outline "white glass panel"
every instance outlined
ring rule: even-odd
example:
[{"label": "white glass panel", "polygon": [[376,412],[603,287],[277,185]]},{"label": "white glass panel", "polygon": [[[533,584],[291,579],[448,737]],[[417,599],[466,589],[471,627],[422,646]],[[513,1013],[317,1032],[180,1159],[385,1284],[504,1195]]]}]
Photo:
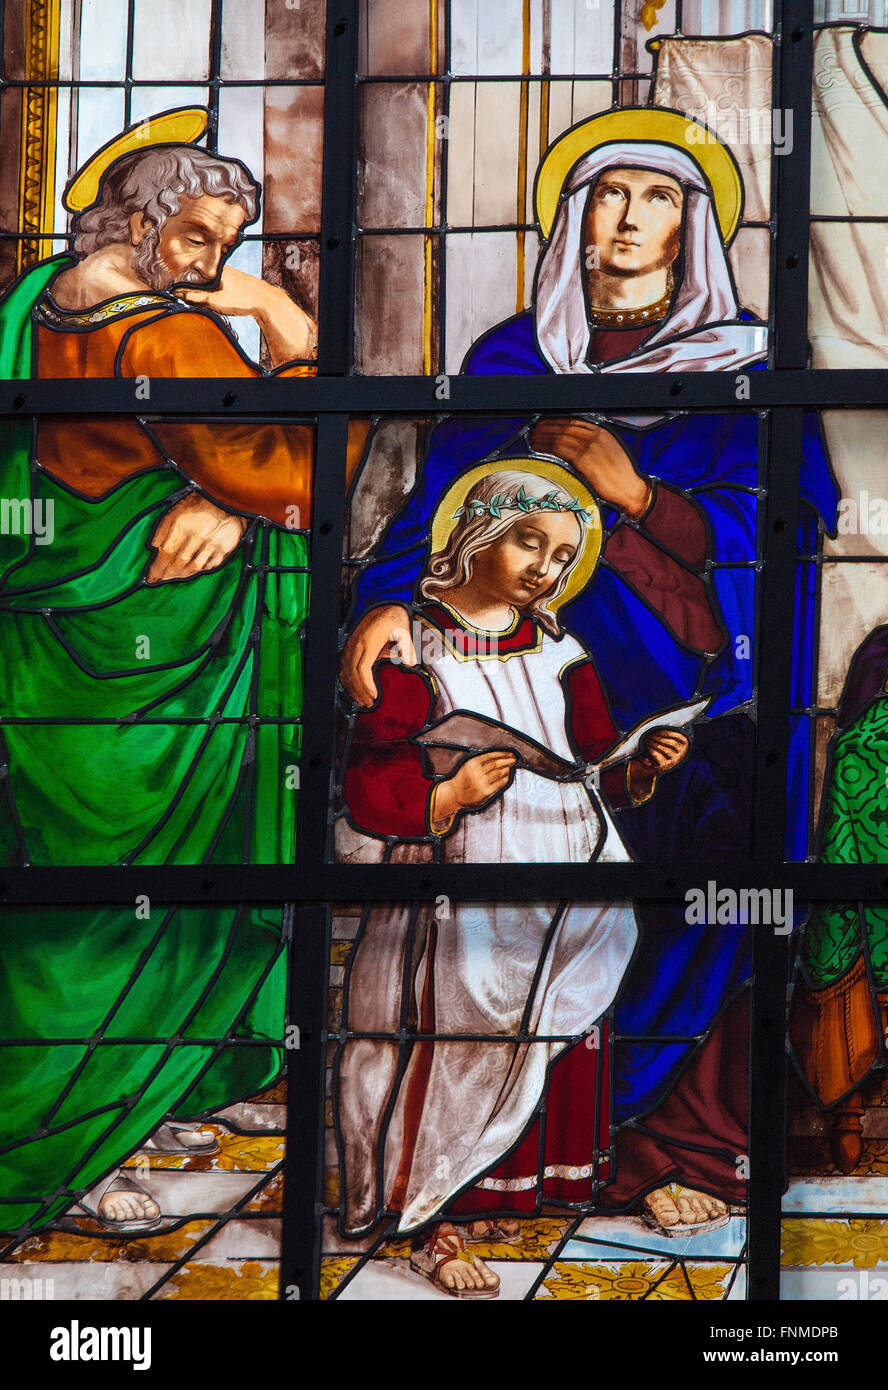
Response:
[{"label": "white glass panel", "polygon": [[222,29],[221,75],[226,78],[260,80],[265,74],[265,0],[223,0]]},{"label": "white glass panel", "polygon": [[[721,34],[737,34],[752,30],[771,31],[773,27],[772,0],[718,0],[718,4],[710,0],[684,0],[683,19],[683,33],[690,35]],[[884,12],[884,0],[875,0],[875,5]],[[833,8],[840,8],[846,0],[839,0]],[[815,11],[823,5],[821,1],[815,4]],[[886,19],[869,21],[884,24]],[[815,21],[820,17],[815,14]]]},{"label": "white glass panel", "polygon": [[610,82],[577,82],[572,85],[572,120],[573,124],[606,110],[612,106],[612,91]]},{"label": "white glass panel", "polygon": [[136,87],[132,88],[131,121],[134,123],[167,110],[183,106],[206,106],[208,101],[208,91],[207,87],[181,86],[168,87]]},{"label": "white glass panel", "polygon": [[448,222],[455,226],[472,226],[473,220],[475,173],[475,101],[476,83],[452,83],[450,98],[446,205]]},{"label": "white glass panel", "polygon": [[76,167],[80,168],[92,155],[99,148],[120,132],[124,124],[124,94],[123,89],[81,88],[78,94]]},{"label": "white glass panel", "polygon": [[498,0],[494,5],[485,0],[451,0],[451,64],[454,74],[513,75],[522,73],[523,25],[523,0]]},{"label": "white glass panel", "polygon": [[606,0],[590,5],[583,0],[573,0],[573,3],[560,4],[556,1],[551,6],[551,70],[553,74],[588,73],[610,73],[613,66],[613,5]]},{"label": "white glass panel", "polygon": [[[72,94],[76,106],[76,96],[69,87],[60,86],[57,93],[56,150],[54,194],[54,229],[63,230],[67,227],[68,215],[62,203],[62,194],[70,176],[74,172],[71,145],[71,126]],[[75,55],[79,36],[75,30],[76,18],[74,0],[61,0],[59,12],[59,79],[70,82],[76,73]]]},{"label": "white glass panel", "polygon": [[742,307],[762,318],[767,318],[769,293],[770,235],[766,228],[740,228],[729,251],[729,257],[737,291],[738,301]]},{"label": "white glass panel", "polygon": [[209,71],[211,0],[136,0],[134,18],[133,77],[139,79],[194,81],[208,77]]},{"label": "white glass panel", "polygon": [[[240,159],[261,185],[264,177],[264,89],[260,87],[236,87],[220,90],[218,136],[217,149],[222,156]],[[258,233],[262,228],[262,216],[248,230]]]},{"label": "white glass panel", "polygon": [[110,6],[106,0],[82,0],[79,54],[79,77],[85,81],[122,80],[125,76],[128,7],[119,0]]},{"label": "white glass panel", "polygon": [[[238,316],[231,319],[230,324],[243,351],[255,362],[259,362],[260,346],[260,333],[259,326],[253,318],[246,316]],[[262,243],[258,241],[244,242],[233,252],[228,262],[237,269],[261,279],[262,271]]]},{"label": "white glass panel", "polygon": [[515,232],[451,234],[446,237],[446,336],[445,373],[458,373],[466,351],[479,336],[500,321],[516,313],[516,290],[517,240]]},{"label": "white glass panel", "polygon": [[[839,701],[852,656],[865,637],[885,621],[885,569],[884,560],[872,562],[822,564],[820,635],[817,702],[825,706],[835,706]],[[846,495],[856,499],[860,485],[859,481]],[[881,421],[881,439],[884,439],[884,421]]]},{"label": "white glass panel", "polygon": [[476,91],[475,128],[475,162],[474,225],[490,225],[515,222],[518,218],[517,199],[517,178],[519,139],[520,83],[478,83]]},{"label": "white glass panel", "polygon": [[563,132],[573,124],[573,83],[564,80],[551,82],[549,89],[549,104],[548,137],[550,144]]}]

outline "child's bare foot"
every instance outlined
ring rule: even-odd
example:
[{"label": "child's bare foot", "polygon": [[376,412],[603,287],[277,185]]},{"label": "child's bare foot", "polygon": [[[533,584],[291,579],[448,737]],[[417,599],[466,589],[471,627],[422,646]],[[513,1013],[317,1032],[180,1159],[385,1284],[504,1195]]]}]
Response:
[{"label": "child's bare foot", "polygon": [[422,1274],[443,1291],[455,1297],[473,1298],[494,1298],[499,1294],[500,1280],[483,1261],[466,1249],[466,1242],[456,1227],[448,1222],[434,1228],[423,1246],[412,1253],[410,1262],[412,1269]]}]

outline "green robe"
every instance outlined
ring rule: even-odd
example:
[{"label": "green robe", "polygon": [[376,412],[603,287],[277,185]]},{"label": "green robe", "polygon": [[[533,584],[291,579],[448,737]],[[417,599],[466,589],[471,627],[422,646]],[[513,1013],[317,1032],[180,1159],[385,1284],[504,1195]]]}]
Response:
[{"label": "green robe", "polygon": [[[888,696],[875,700],[837,740],[823,821],[821,860],[827,863],[859,863],[888,862]],[[849,970],[863,948],[868,954],[876,990],[888,990],[888,906],[872,903],[843,903],[826,903],[814,909],[803,938],[802,959],[811,988],[818,989],[833,984]]]},{"label": "green robe", "polygon": [[[0,497],[53,503],[54,539],[40,546],[27,535],[0,534],[0,766],[0,851],[6,864],[79,865],[293,862],[302,694],[300,637],[308,596],[307,537],[257,521],[218,572],[154,586],[144,584],[150,534],[187,481],[169,465],[132,477],[98,500],[83,497],[34,466],[31,421],[14,421],[0,443]],[[7,910],[0,934],[0,1230],[39,1228],[134,1150],[167,1114],[195,1115],[257,1092],[282,1069],[286,966],[281,907],[171,907],[139,899],[121,906]],[[0,376],[26,378],[31,370],[31,310],[59,259],[31,270],[0,304]]]}]

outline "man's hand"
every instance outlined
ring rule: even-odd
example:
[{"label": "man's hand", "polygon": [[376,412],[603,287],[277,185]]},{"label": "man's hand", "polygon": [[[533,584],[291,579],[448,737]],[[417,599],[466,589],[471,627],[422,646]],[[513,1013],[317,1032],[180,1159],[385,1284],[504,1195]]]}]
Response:
[{"label": "man's hand", "polygon": [[286,291],[259,278],[225,265],[222,272],[219,288],[212,291],[182,287],[175,292],[189,304],[205,306],[223,315],[238,316],[252,316],[259,324],[275,366],[297,359],[313,359],[317,353],[317,326],[305,311],[290,298]]},{"label": "man's hand", "polygon": [[631,458],[618,439],[606,429],[590,421],[572,418],[540,420],[530,431],[528,438],[535,451],[560,457],[571,463],[599,498],[635,518],[643,515],[650,501],[651,490],[648,479],[637,471]]},{"label": "man's hand", "polygon": [[195,491],[181,499],[163,515],[153,534],[149,544],[158,551],[147,572],[147,583],[154,583],[190,577],[198,573],[216,569],[239,544],[247,525],[247,519],[223,510]]},{"label": "man's hand", "polygon": [[396,649],[400,663],[406,666],[418,665],[418,659],[410,631],[410,615],[402,605],[386,605],[370,611],[358,624],[347,640],[341,658],[340,681],[345,690],[358,705],[366,707],[373,705],[378,697],[378,691],[373,675],[373,666],[380,657]]},{"label": "man's hand", "polygon": [[435,825],[446,824],[458,811],[478,808],[486,804],[502,792],[510,781],[517,758],[516,753],[504,751],[493,751],[468,758],[451,776],[436,785],[434,804]]}]

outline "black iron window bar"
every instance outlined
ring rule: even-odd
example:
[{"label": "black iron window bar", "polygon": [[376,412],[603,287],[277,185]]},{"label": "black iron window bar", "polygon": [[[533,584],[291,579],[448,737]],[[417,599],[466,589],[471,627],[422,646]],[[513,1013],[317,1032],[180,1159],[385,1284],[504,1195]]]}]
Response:
[{"label": "black iron window bar", "polygon": [[[341,578],[348,417],[441,414],[434,377],[353,376],[358,0],[338,0],[327,8],[318,375],[309,379],[151,381],[152,416],[317,417],[317,460],[311,548],[311,596],[305,648],[305,697],[312,714],[305,729],[296,860],[294,865],[93,867],[10,867],[0,870],[0,905],[132,902],[140,892],[161,903],[286,903],[291,946],[289,1016],[300,1027],[301,1047],[290,1054],[280,1298],[318,1298],[330,904],[334,902],[427,898],[443,893],[465,900],[572,898],[680,899],[701,881],[700,863],[509,865],[507,876],[495,865],[346,865],[327,862],[328,801],[333,771],[339,599]],[[770,369],[755,373],[752,397],[738,402],[733,374],[449,378],[448,414],[499,411],[526,414],[616,409],[755,410],[762,415],[767,479],[759,608],[756,782],[753,854],[746,863],[706,864],[706,875],[726,887],[790,887],[798,900],[888,898],[888,865],[835,866],[783,860],[798,505],[803,409],[888,407],[888,371],[809,370],[806,325],[813,20],[808,0],[776,0],[774,105],[793,112],[794,150],[774,161]],[[778,1299],[781,1201],[785,1180],[787,1059],[784,1020],[792,941],[764,926],[755,930],[751,1067],[748,1298]],[[100,381],[0,381],[0,416],[134,414],[131,383]],[[208,84],[212,102],[220,87],[218,41]],[[214,6],[213,34],[220,35],[218,4]]]}]

